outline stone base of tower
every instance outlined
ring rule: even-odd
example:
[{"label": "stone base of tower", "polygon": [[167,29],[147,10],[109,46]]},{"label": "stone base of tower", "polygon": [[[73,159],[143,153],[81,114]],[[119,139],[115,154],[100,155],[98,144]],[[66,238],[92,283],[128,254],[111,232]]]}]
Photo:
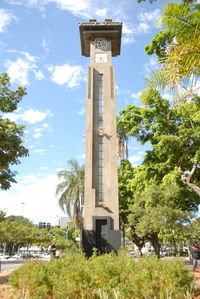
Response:
[{"label": "stone base of tower", "polygon": [[96,248],[99,254],[101,254],[108,253],[112,251],[117,252],[119,249],[121,245],[121,231],[119,230],[113,230],[112,227],[112,218],[110,217],[102,216],[94,216],[93,219],[93,230],[89,230],[83,229],[82,232],[82,248],[88,257],[92,256],[93,252],[93,249]]}]

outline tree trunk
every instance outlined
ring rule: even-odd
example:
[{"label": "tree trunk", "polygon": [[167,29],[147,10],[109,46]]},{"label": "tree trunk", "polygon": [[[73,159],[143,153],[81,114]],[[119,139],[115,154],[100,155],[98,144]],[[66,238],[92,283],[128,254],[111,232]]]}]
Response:
[{"label": "tree trunk", "polygon": [[160,250],[161,246],[159,242],[158,235],[159,234],[155,233],[151,235],[151,242],[154,249],[155,253],[158,258],[160,258]]},{"label": "tree trunk", "polygon": [[190,182],[192,178],[192,177],[196,170],[198,166],[197,164],[194,164],[192,169],[188,176],[185,176],[184,173],[181,177],[182,181],[187,185],[196,193],[200,196],[200,187]]},{"label": "tree trunk", "polygon": [[145,238],[139,237],[135,232],[135,228],[133,227],[131,227],[131,233],[132,241],[138,248],[139,254],[140,256],[144,255],[142,253],[142,249],[145,245]]},{"label": "tree trunk", "polygon": [[196,185],[192,183],[186,182],[188,181],[183,180],[183,182],[187,185],[196,193],[200,196],[200,187],[199,187]]}]

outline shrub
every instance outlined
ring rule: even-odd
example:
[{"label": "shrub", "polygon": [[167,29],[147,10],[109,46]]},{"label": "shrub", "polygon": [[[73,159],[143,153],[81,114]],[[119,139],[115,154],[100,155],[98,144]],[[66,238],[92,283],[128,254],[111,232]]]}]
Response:
[{"label": "shrub", "polygon": [[17,288],[22,295],[24,293],[29,294],[29,299],[49,299],[84,298],[88,299],[93,298],[115,298],[126,299],[130,298],[141,299],[163,299],[171,298],[175,299],[186,298],[186,294],[190,291],[193,277],[186,269],[181,259],[165,260],[160,260],[152,256],[138,259],[134,259],[121,252],[118,257],[114,254],[110,254],[99,256],[93,256],[88,260],[82,254],[66,256],[62,259],[56,260],[49,262],[29,262],[11,274],[10,283],[13,287]]}]

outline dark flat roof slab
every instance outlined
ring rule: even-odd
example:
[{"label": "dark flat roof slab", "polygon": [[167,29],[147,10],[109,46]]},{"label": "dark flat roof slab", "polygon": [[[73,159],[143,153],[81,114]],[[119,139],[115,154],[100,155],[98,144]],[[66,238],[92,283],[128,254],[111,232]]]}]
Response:
[{"label": "dark flat roof slab", "polygon": [[90,56],[90,41],[95,39],[98,38],[104,38],[112,41],[112,56],[115,56],[120,55],[121,42],[122,26],[122,22],[113,22],[110,20],[103,22],[96,22],[93,18],[90,22],[86,22],[82,23],[79,24],[80,35],[81,43],[82,55],[88,57]]}]

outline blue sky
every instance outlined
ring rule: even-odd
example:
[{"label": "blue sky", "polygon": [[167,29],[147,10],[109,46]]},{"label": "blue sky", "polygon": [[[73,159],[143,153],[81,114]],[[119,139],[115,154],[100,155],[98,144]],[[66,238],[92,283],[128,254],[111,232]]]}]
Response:
[{"label": "blue sky", "polygon": [[[20,85],[26,86],[27,94],[20,104],[17,111],[5,116],[12,120],[26,125],[25,134],[25,145],[29,150],[30,156],[21,160],[21,164],[13,167],[18,173],[17,178],[18,184],[14,184],[10,190],[0,192],[0,208],[6,211],[7,215],[22,215],[36,223],[43,221],[54,223],[55,217],[64,215],[58,206],[55,194],[55,189],[58,182],[57,177],[58,171],[67,167],[67,161],[71,159],[77,159],[80,164],[84,164],[85,144],[84,136],[85,132],[86,78],[86,71],[90,61],[81,55],[80,41],[78,24],[93,18],[103,22],[106,17],[123,23],[123,31],[121,49],[121,55],[112,59],[116,74],[116,91],[117,111],[123,109],[129,104],[139,105],[139,95],[144,86],[144,78],[156,65],[156,57],[145,55],[144,48],[158,30],[159,19],[162,7],[166,2],[161,0],[152,4],[143,2],[139,4],[134,0],[5,0],[1,0],[0,7],[0,72],[7,72],[10,77],[13,89]],[[135,165],[141,163],[146,149],[133,140],[129,146],[130,161]]]}]

